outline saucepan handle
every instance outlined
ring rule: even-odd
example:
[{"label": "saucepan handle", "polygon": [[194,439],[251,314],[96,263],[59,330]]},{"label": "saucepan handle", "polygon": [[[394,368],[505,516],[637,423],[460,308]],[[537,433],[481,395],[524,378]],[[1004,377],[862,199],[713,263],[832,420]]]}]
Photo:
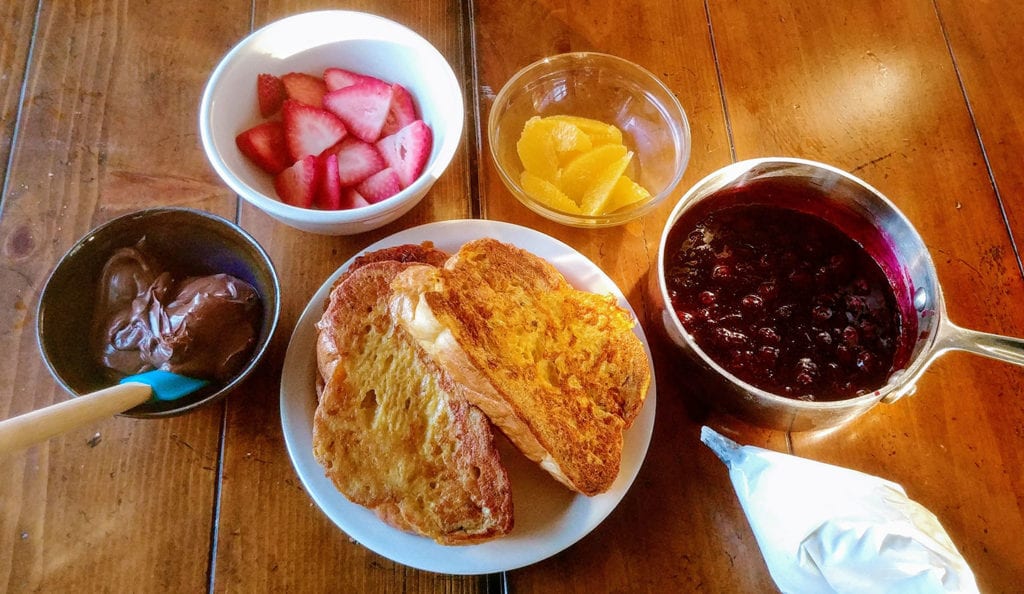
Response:
[{"label": "saucepan handle", "polygon": [[962,350],[1002,361],[1024,366],[1024,339],[977,331],[961,327],[947,322],[943,332],[941,348]]}]

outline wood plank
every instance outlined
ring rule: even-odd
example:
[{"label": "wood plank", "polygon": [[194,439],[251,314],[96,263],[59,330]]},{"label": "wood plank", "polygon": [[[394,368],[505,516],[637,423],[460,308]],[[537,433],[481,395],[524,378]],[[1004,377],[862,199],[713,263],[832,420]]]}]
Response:
[{"label": "wood plank", "polygon": [[37,8],[35,4],[24,2],[6,3],[0,7],[0,188],[7,177],[7,167],[20,103],[21,93],[26,71],[26,64],[30,47]]},{"label": "wood plank", "polygon": [[966,5],[956,2],[938,2],[938,15],[945,30],[972,112],[999,195],[1014,237],[1019,259],[1024,247],[1024,173],[1020,166],[1020,147],[1024,145],[1024,98],[1020,92],[1024,87],[1024,73],[1020,57],[1024,52],[1024,40],[1019,33],[1024,27],[1024,7],[1015,2],[988,2]]},{"label": "wood plank", "polygon": [[[287,455],[281,430],[279,399],[281,366],[295,322],[323,281],[358,250],[399,230],[433,221],[471,217],[468,140],[464,139],[454,161],[425,199],[408,214],[379,230],[348,237],[317,236],[287,227],[247,204],[242,208],[241,223],[266,247],[282,276],[282,316],[268,360],[245,394],[229,400],[215,583],[216,591],[476,592],[485,588],[486,577],[447,576],[414,570],[375,554],[348,537],[319,510],[302,487]],[[461,81],[466,70],[459,1],[418,2],[416,11],[384,1],[332,6],[378,14],[403,24],[420,33],[446,56]],[[317,7],[313,2],[269,2],[256,5],[255,27]]]},{"label": "wood plank", "polygon": [[[1024,40],[1019,34],[1024,24],[1024,6],[1010,2],[982,3],[968,7],[955,2],[940,2],[937,8],[991,172],[994,197],[998,197],[1016,246],[1018,267],[1024,247],[1024,208],[1020,196],[1024,195],[1024,174],[1020,167],[1020,154],[1024,147],[1024,100],[1020,92],[1024,85],[1020,56],[1024,53]],[[1020,526],[1024,507],[1024,478],[1019,470],[1024,464],[1020,454],[1022,407],[1012,394],[1020,394],[1020,372],[1011,368],[986,362],[978,371],[985,381],[978,390],[989,396],[981,410],[950,410],[956,419],[993,419],[995,431],[980,431],[974,428],[962,435],[951,435],[950,442],[958,449],[968,449],[965,459],[984,469],[984,495],[974,497],[980,500],[996,499],[1000,505],[986,508],[964,525],[964,531],[972,534],[971,554],[985,558],[986,568],[1000,576],[990,591],[1015,588],[1024,576],[1024,571],[1015,560],[1021,558]],[[993,257],[978,262],[989,273],[1006,278],[1005,283],[1019,285],[1009,254],[999,254],[1001,243],[989,250]],[[985,312],[1019,311],[1011,294],[1001,289],[1004,283],[985,280],[991,304]],[[984,311],[981,318],[969,320],[971,325],[1017,336],[1024,334],[1020,322],[1005,326],[1002,317],[993,321]],[[952,475],[975,478],[974,467],[962,464],[950,469]],[[980,363],[971,359],[968,363],[973,371]],[[947,385],[937,379],[939,390]],[[992,459],[1002,462],[992,466]]]},{"label": "wood plank", "polygon": [[[785,435],[751,428],[708,414],[700,398],[714,395],[696,384],[685,361],[671,349],[661,335],[647,286],[649,270],[655,264],[661,231],[675,202],[671,200],[636,222],[610,229],[580,230],[555,224],[529,211],[510,194],[497,176],[485,138],[479,165],[484,217],[515,222],[538,229],[571,245],[600,265],[620,286],[641,318],[654,352],[658,389],[657,418],[653,439],[642,471],[620,506],[591,534],[555,558],[507,574],[512,591],[521,592],[639,591],[766,591],[772,588],[756,544],[735,499],[723,465],[699,441],[700,424],[707,421],[746,442],[786,449]],[[693,136],[692,160],[678,193],[711,171],[730,162],[730,149],[704,7],[702,2],[577,3],[540,1],[514,4],[474,2],[475,40],[478,51],[478,88],[481,122],[485,122],[496,93],[515,72],[540,57],[571,51],[599,51],[630,59],[658,75],[680,100],[689,117]]]},{"label": "wood plank", "polygon": [[[1024,298],[1020,272],[993,193],[975,130],[932,2],[878,3],[873,7],[782,1],[711,4],[711,15],[739,158],[780,154],[815,158],[855,172],[890,197],[918,228],[933,255],[953,320],[970,327],[1020,335],[1024,316],[1012,304]],[[795,453],[880,475],[906,485],[909,494],[936,513],[976,572],[982,591],[1014,591],[1024,574],[1018,560],[1024,554],[1021,476],[1024,408],[1004,396],[1022,392],[1024,377],[1019,368],[959,354],[943,356],[919,383],[917,394],[893,405],[879,407],[866,418],[826,436],[794,435]],[[1017,64],[995,62],[985,66],[1017,77]],[[948,12],[946,24],[966,35],[954,10]],[[974,28],[973,35],[988,36],[987,30]]]},{"label": "wood plank", "polygon": [[[47,375],[34,340],[36,302],[51,265],[76,240],[94,225],[130,210],[155,205],[187,205],[232,216],[234,199],[215,183],[199,148],[196,127],[198,99],[207,72],[196,64],[221,52],[216,24],[220,10],[198,1],[164,4],[159,12],[148,6],[88,3],[69,6],[40,3],[40,12],[0,225],[3,294],[0,373],[7,379],[0,388],[0,410],[7,417],[67,398]],[[203,590],[206,584],[222,407],[211,407],[191,415],[157,422],[115,418],[0,460],[0,471],[7,479],[0,488],[0,539],[0,588],[9,591],[159,591],[171,589]]]}]

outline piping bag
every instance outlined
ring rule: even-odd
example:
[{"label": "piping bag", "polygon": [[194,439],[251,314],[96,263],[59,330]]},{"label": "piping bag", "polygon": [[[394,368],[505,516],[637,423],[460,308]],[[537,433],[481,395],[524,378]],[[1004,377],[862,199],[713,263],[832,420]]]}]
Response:
[{"label": "piping bag", "polygon": [[934,514],[908,497],[900,485],[872,475],[752,446],[742,446],[704,426],[700,438],[726,465],[738,497],[776,585],[785,593],[978,593],[975,577]]}]

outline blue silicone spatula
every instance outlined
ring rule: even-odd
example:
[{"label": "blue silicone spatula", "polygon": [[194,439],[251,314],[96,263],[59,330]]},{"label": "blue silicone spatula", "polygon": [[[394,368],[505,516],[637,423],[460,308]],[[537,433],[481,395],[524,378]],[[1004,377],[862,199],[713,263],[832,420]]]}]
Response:
[{"label": "blue silicone spatula", "polygon": [[10,453],[46,440],[75,428],[118,414],[150,401],[173,401],[193,393],[210,382],[160,370],[153,370],[124,378],[117,385],[68,400],[0,422],[0,454]]}]

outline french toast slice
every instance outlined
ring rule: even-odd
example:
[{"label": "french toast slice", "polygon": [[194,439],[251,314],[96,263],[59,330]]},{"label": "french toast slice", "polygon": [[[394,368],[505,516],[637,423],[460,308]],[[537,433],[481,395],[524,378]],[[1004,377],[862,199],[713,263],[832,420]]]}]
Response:
[{"label": "french toast slice", "polygon": [[451,377],[468,400],[480,408],[528,458],[532,459],[569,488],[589,496],[609,490],[618,475],[623,447],[623,434],[640,412],[650,384],[651,371],[644,347],[632,330],[634,318],[611,297],[575,289],[550,263],[522,249],[490,238],[466,242],[442,267],[412,265],[399,274],[392,284],[392,314]]},{"label": "french toast slice", "polygon": [[[446,252],[436,248],[430,241],[419,244],[403,244],[384,248],[364,253],[353,259],[352,264],[332,283],[332,292],[350,276],[355,270],[371,263],[387,261],[402,262],[416,262],[439,266],[443,265],[449,256]],[[316,353],[319,374],[316,380],[316,391],[319,399],[322,392],[325,381],[333,375],[333,370],[339,357],[336,346],[337,342],[331,327],[325,326],[317,335]],[[325,310],[330,307],[330,296],[324,304]]]},{"label": "french toast slice", "polygon": [[432,363],[400,325],[394,323],[388,311],[389,284],[400,271],[412,264],[384,260],[357,268],[332,291],[329,304],[317,326],[319,336],[329,336],[336,359],[326,380],[314,417],[313,453],[339,491],[352,501],[373,510],[383,520],[400,529],[424,535],[446,545],[469,544],[508,534],[514,524],[509,478],[495,446],[491,425],[482,412],[453,391],[450,378]]}]

